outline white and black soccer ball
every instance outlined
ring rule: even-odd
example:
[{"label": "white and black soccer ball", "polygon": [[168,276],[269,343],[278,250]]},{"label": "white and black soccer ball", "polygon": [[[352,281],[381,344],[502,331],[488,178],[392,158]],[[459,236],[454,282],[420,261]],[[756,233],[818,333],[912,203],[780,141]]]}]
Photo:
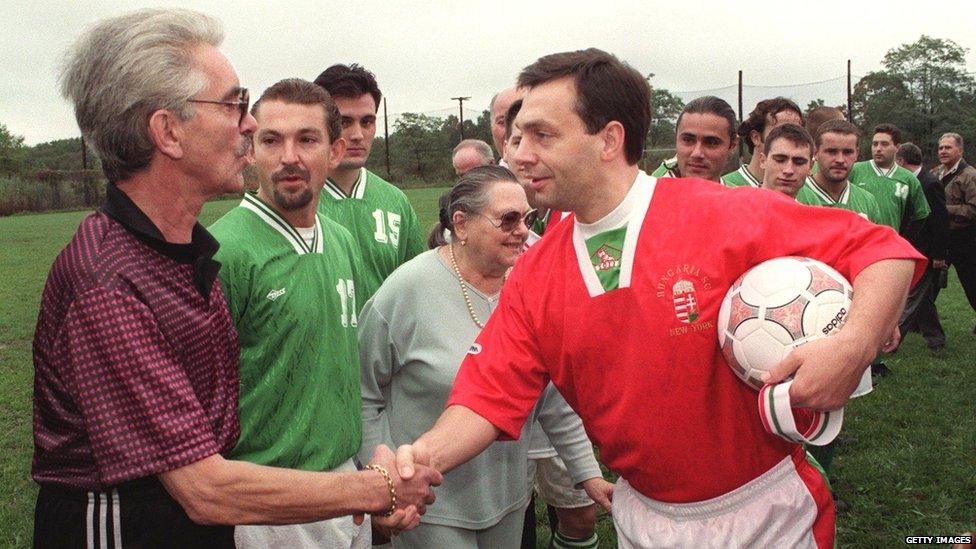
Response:
[{"label": "white and black soccer ball", "polygon": [[738,377],[757,390],[763,387],[760,375],[779,362],[793,349],[810,341],[834,335],[842,328],[850,309],[852,287],[840,273],[822,262],[810,258],[790,256],[768,260],[750,269],[736,280],[726,295],[720,309],[718,323],[719,345],[727,362]]}]

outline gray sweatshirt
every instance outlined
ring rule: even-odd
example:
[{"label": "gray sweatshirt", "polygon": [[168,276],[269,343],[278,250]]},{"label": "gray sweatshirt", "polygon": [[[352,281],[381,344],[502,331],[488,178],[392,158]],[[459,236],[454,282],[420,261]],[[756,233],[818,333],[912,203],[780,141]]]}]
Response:
[{"label": "gray sweatshirt", "polygon": [[[359,456],[363,462],[368,461],[376,445],[385,444],[392,448],[415,441],[433,425],[444,409],[460,364],[480,331],[471,319],[454,272],[434,249],[420,255],[397,269],[364,307],[359,317],[359,338],[363,416],[363,442]],[[527,502],[527,456],[532,420],[538,419],[564,461],[575,483],[602,475],[579,418],[551,384],[541,396],[518,441],[497,441],[479,455],[445,475],[443,485],[436,489],[437,500],[422,518],[422,522],[472,529],[489,527]],[[468,293],[478,319],[484,323],[498,304],[498,295],[488,296],[469,286]]]}]

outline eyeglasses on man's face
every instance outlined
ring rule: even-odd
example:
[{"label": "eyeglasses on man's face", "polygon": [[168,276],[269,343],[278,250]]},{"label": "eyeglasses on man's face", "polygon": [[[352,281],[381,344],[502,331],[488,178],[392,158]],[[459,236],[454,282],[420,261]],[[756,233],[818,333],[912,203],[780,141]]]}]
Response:
[{"label": "eyeglasses on man's face", "polygon": [[247,114],[249,105],[249,91],[245,88],[241,88],[238,93],[238,98],[235,100],[215,100],[193,99],[188,99],[187,102],[224,105],[231,106],[236,106],[239,112],[238,127],[242,124],[244,119]]}]

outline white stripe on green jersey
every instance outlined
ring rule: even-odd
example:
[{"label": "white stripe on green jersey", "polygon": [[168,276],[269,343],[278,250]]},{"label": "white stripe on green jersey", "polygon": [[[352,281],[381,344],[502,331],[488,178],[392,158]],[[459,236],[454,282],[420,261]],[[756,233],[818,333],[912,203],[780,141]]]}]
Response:
[{"label": "white stripe on green jersey", "polygon": [[904,216],[908,214],[910,222],[926,218],[931,212],[919,180],[911,172],[894,163],[889,169],[880,168],[873,160],[855,163],[850,175],[850,181],[855,185],[871,193],[878,203],[881,218],[880,222],[899,231]]},{"label": "white stripe on green jersey", "polygon": [[367,176],[367,170],[361,167],[359,176],[353,185],[351,191],[347,196],[337,183],[330,179],[327,179],[325,184],[324,189],[332,198],[339,200],[346,198],[353,198],[362,200],[364,196]]},{"label": "white stripe on green jersey", "polygon": [[330,470],[353,456],[361,444],[361,407],[357,337],[358,314],[364,300],[358,297],[359,275],[362,271],[358,247],[348,230],[321,215],[317,215],[310,245],[295,228],[256,196],[246,195],[241,204],[216,221],[209,229],[221,245],[215,257],[221,263],[220,282],[241,344],[239,413],[241,433],[231,457],[263,465],[319,471]]},{"label": "white stripe on green jersey", "polygon": [[333,180],[327,180],[321,195],[318,211],[348,229],[359,244],[365,269],[363,283],[359,290],[363,301],[369,298],[393,270],[426,249],[416,214],[405,194],[400,190],[365,168],[361,168],[359,176],[347,196]]},{"label": "white stripe on green jersey", "polygon": [[677,172],[677,156],[662,161],[661,165],[653,171],[650,175],[654,177],[680,177]]},{"label": "white stripe on green jersey", "polygon": [[836,207],[848,210],[860,214],[867,219],[875,223],[879,223],[880,214],[876,200],[870,193],[853,185],[848,181],[843,192],[837,201],[826,190],[819,186],[813,176],[808,176],[804,187],[812,191],[804,196],[804,200],[800,201],[800,194],[797,198],[800,203],[816,206]]},{"label": "white stripe on green jersey", "polygon": [[743,164],[738,170],[726,174],[721,177],[721,181],[725,186],[730,187],[750,186],[756,188],[762,187],[762,183],[754,177],[752,173],[749,170],[747,165]]},{"label": "white stripe on green jersey", "polygon": [[292,225],[282,218],[271,208],[265,204],[255,195],[245,194],[239,206],[252,211],[287,240],[298,254],[309,253],[313,251],[317,253],[322,253],[321,225],[316,217],[313,240],[311,244],[307,242]]}]

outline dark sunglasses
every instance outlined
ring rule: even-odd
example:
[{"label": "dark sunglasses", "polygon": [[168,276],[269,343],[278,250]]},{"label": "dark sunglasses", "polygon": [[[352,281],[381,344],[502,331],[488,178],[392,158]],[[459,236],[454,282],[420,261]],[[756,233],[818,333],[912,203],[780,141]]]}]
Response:
[{"label": "dark sunglasses", "polygon": [[510,232],[515,230],[520,222],[524,223],[527,229],[530,229],[539,217],[539,213],[536,209],[532,209],[524,214],[514,210],[506,212],[498,219],[499,223],[495,224],[493,218],[483,214],[477,214],[486,218],[492,226],[506,232]]},{"label": "dark sunglasses", "polygon": [[242,124],[244,118],[248,112],[249,102],[249,91],[245,88],[240,88],[238,99],[234,101],[206,100],[196,99],[187,99],[188,102],[236,106],[239,112],[239,116],[238,127]]}]

